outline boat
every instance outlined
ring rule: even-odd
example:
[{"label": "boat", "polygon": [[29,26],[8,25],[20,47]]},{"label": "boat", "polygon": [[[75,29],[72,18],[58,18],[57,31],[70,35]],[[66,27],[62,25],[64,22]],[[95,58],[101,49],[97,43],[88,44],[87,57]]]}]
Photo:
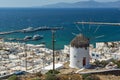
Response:
[{"label": "boat", "polygon": [[33,36],[33,40],[39,40],[43,38],[43,35],[41,35],[37,34]]},{"label": "boat", "polygon": [[32,39],[32,36],[25,36],[24,40],[28,40]]},{"label": "boat", "polygon": [[9,38],[6,40],[11,41],[16,41],[16,39],[14,38]]}]

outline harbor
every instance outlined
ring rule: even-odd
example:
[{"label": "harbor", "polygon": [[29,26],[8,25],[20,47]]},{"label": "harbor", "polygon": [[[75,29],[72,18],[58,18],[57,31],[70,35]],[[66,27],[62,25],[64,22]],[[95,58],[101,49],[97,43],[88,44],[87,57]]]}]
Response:
[{"label": "harbor", "polygon": [[[101,6],[102,2],[92,0],[86,1],[73,1],[68,1],[70,3],[66,3],[67,1],[63,1],[63,5],[58,6],[60,1],[52,1],[51,0],[49,4],[58,2],[55,9],[48,6],[48,8],[38,8],[42,5],[41,3],[45,2],[47,5],[49,2],[43,1],[22,1],[18,2],[7,1],[3,2],[0,6],[4,6],[0,10],[0,68],[0,80],[119,80],[120,78],[120,34],[119,36],[120,30],[120,10],[117,8],[119,1],[105,2]],[[110,6],[114,3],[114,8],[108,8]],[[33,7],[27,7],[30,3],[35,5],[30,5]],[[84,6],[84,8],[79,8],[79,6]],[[67,6],[70,7],[71,8],[67,8]],[[60,9],[58,8],[56,7],[60,7]],[[108,7],[107,6],[108,3]]]}]

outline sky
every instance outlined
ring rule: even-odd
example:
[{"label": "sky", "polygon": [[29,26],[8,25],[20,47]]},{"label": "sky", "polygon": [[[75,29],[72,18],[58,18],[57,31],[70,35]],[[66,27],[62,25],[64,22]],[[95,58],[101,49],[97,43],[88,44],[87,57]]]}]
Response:
[{"label": "sky", "polygon": [[[88,1],[86,0],[0,0],[0,7],[32,7],[41,6],[45,5],[58,3],[61,2],[67,2],[72,3],[82,1]],[[115,1],[119,1],[117,0],[96,0],[94,1],[105,2],[110,2],[113,1],[111,2]]]}]

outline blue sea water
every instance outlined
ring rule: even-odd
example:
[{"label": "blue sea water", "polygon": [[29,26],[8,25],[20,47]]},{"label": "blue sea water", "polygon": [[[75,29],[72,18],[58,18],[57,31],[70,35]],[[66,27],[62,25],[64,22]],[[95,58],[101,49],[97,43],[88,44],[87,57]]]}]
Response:
[{"label": "blue sea water", "polygon": [[[70,44],[70,41],[76,36],[72,34],[72,32],[77,34],[82,33],[83,33],[87,36],[92,37],[91,43],[106,41],[119,41],[120,39],[120,34],[119,36],[120,30],[120,26],[104,25],[77,25],[83,31],[79,31],[76,27],[76,23],[75,25],[74,22],[81,21],[90,21],[101,22],[105,22],[120,23],[120,9],[50,9],[32,8],[0,8],[0,32],[7,31],[17,30],[22,29],[29,27],[34,27],[47,26],[51,27],[60,26],[64,27],[64,30],[56,31],[55,38],[56,38],[55,47],[57,49],[61,49],[63,48],[65,44]],[[27,35],[32,35],[32,36],[36,34],[44,35],[44,39],[37,41],[30,41],[26,43],[39,44],[44,41],[46,42],[47,47],[51,48],[52,46],[52,36],[51,31],[38,31],[40,32],[28,33],[24,33],[26,34],[21,33],[17,33],[6,35],[0,35],[0,37],[9,38],[23,38]],[[104,37],[98,38],[94,38],[101,35],[104,35]],[[98,29],[97,28],[99,26],[100,26]],[[97,29],[97,31],[95,30]]]}]

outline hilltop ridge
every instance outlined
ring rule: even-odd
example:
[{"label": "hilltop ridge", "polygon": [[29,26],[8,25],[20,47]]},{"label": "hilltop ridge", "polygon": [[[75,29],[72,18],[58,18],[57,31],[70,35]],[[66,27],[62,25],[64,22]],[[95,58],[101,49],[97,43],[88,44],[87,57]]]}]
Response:
[{"label": "hilltop ridge", "polygon": [[120,6],[120,1],[110,2],[99,2],[92,0],[88,0],[90,1],[83,1],[72,3],[67,3],[63,2],[59,3],[46,5],[42,6],[42,8],[119,8]]}]

